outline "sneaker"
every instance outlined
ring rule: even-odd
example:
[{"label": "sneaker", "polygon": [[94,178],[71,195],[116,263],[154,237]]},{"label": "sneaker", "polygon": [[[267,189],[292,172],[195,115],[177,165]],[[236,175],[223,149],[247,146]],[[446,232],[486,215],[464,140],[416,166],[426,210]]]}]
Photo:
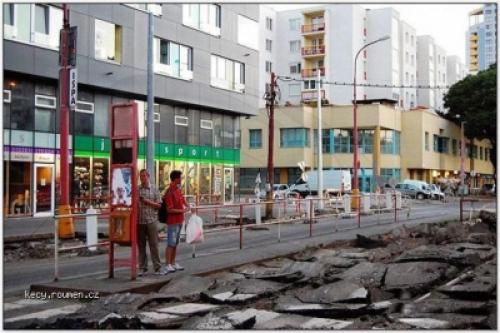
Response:
[{"label": "sneaker", "polygon": [[177,270],[182,271],[180,270],[184,270],[184,268],[177,263],[175,265],[174,263],[174,268]]},{"label": "sneaker", "polygon": [[163,276],[168,274],[169,273],[168,270],[161,268],[163,269],[160,269],[154,272],[155,275],[161,275]]},{"label": "sneaker", "polygon": [[172,265],[168,264],[170,265],[167,265],[166,270],[169,272],[175,272],[176,270],[176,268]]},{"label": "sneaker", "polygon": [[145,269],[141,270],[140,270],[138,274],[139,277],[146,275],[147,275],[148,271],[147,269],[143,270]]}]

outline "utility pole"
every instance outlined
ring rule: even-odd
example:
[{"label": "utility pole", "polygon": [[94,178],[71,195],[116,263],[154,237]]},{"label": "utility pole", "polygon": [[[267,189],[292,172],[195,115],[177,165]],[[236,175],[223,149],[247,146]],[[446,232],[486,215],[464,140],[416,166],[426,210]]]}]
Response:
[{"label": "utility pole", "polygon": [[317,84],[318,88],[317,92],[318,96],[317,100],[318,116],[318,175],[317,173],[318,181],[318,196],[320,200],[319,203],[319,208],[323,209],[323,201],[320,199],[323,199],[323,165],[322,142],[322,107],[321,84],[321,70],[318,65],[317,73],[318,71]]},{"label": "utility pole", "polygon": [[266,205],[266,219],[272,219],[273,204],[271,202],[273,199],[273,183],[274,170],[273,157],[274,135],[274,106],[276,94],[275,90],[276,82],[276,77],[274,72],[271,72],[271,77],[270,90],[269,94],[266,94],[266,106],[269,106],[269,130],[268,153],[268,157],[266,193],[266,201],[268,202]]},{"label": "utility pole", "polygon": [[460,173],[460,182],[461,192],[462,198],[465,194],[465,172],[464,168],[465,154],[465,142],[464,127],[465,121],[461,121],[461,145],[460,149],[461,163],[460,168],[461,166]]},{"label": "utility pole", "polygon": [[154,125],[154,84],[153,61],[153,41],[154,20],[153,13],[149,10],[148,19],[148,48],[147,61],[148,59],[147,68],[147,156],[146,163],[148,172],[150,176],[150,184],[156,184],[155,172],[154,149],[155,130]]},{"label": "utility pole", "polygon": [[[60,112],[61,110],[60,127],[60,190],[61,192],[59,206],[59,215],[66,215],[71,214],[71,210],[69,192],[69,114],[70,109],[69,104],[70,87],[69,82],[69,73],[71,68],[69,59],[70,55],[70,51],[69,44],[70,40],[69,9],[67,4],[63,4],[63,27],[60,31],[60,43],[59,64],[60,62],[59,78]],[[59,221],[59,238],[74,238],[74,226],[72,218],[61,218]]]}]

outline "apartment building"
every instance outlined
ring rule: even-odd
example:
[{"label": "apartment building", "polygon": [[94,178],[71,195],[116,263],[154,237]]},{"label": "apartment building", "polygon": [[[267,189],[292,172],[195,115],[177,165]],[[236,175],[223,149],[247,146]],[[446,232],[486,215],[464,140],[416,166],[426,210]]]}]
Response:
[{"label": "apartment building", "polygon": [[417,102],[419,106],[437,111],[444,111],[443,98],[448,89],[441,88],[447,86],[447,60],[446,51],[440,46],[435,43],[434,38],[428,35],[417,36],[417,85],[422,86],[430,86],[430,88],[421,88],[417,90]]},{"label": "apartment building", "polygon": [[467,70],[464,64],[460,58],[458,56],[452,55],[453,56],[448,56],[446,61],[447,67],[446,73],[447,83],[450,86],[463,79],[467,74]]},{"label": "apartment building", "polygon": [[269,88],[271,72],[277,72],[277,67],[278,63],[277,58],[277,50],[279,50],[279,40],[275,37],[279,35],[277,31],[279,27],[277,23],[277,16],[275,10],[265,5],[259,5],[259,21],[258,25],[259,53],[259,93],[258,100],[259,108],[265,107],[265,102],[264,95]]},{"label": "apartment building", "polygon": [[[442,118],[431,110],[421,108],[406,112],[396,107],[393,100],[366,100],[358,106],[360,169],[358,174],[361,191],[374,191],[377,183],[389,182],[391,178],[397,181],[411,178],[433,183],[446,179],[458,179],[460,168],[460,127]],[[279,107],[276,111],[274,145],[274,175],[275,183],[294,183],[300,176],[301,172],[297,164],[303,160],[308,170],[317,169],[317,116],[316,107],[305,106]],[[339,169],[352,171],[353,153],[352,106],[348,105],[323,106],[322,128],[323,132],[322,152],[324,169]],[[267,115],[265,109],[261,109],[258,116],[242,122],[241,173],[240,180],[242,189],[250,191],[255,185],[254,181],[258,172],[264,178],[266,174],[268,138]],[[493,182],[493,167],[491,161],[491,144],[486,140],[467,140],[465,166],[468,181],[472,187],[480,187],[484,182]]]},{"label": "apartment building", "polygon": [[478,71],[487,69],[491,64],[496,63],[497,59],[497,3],[483,4],[483,6],[469,13],[469,28],[466,34],[466,59],[469,69],[470,74],[476,74]]},{"label": "apartment building", "polygon": [[[258,107],[259,91],[259,71],[258,36],[259,7],[255,5],[173,4],[90,4],[69,4],[70,24],[78,29],[77,51],[78,99],[75,111],[71,113],[72,199],[76,205],[93,200],[94,204],[105,204],[109,189],[109,126],[108,111],[111,104],[135,100],[139,109],[140,138],[138,162],[140,168],[144,166],[145,144],[144,135],[147,82],[147,45],[148,11],[154,12],[155,132],[156,185],[162,190],[167,185],[170,169],[181,169],[185,175],[183,192],[189,196],[201,196],[201,200],[216,200],[220,202],[232,202],[238,190],[240,155],[240,117],[254,115]],[[51,215],[58,200],[59,172],[59,135],[58,70],[59,29],[63,26],[61,5],[37,4],[4,4],[4,83],[3,92],[4,154],[4,208],[8,216],[32,215],[37,216]]]}]

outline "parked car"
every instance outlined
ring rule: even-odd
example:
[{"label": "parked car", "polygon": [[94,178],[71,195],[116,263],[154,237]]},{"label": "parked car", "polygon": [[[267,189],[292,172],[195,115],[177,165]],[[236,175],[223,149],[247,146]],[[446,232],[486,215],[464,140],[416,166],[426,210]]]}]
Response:
[{"label": "parked car", "polygon": [[430,184],[429,187],[430,185],[431,198],[433,199],[440,200],[444,200],[445,196],[445,193],[441,191],[440,187],[435,184]]},{"label": "parked car", "polygon": [[411,183],[399,183],[395,185],[395,190],[400,192],[404,195],[407,195],[413,198],[416,198],[420,200],[431,197],[431,192],[427,188]]},{"label": "parked car", "polygon": [[490,195],[495,196],[496,194],[496,188],[495,184],[483,184],[482,188],[481,186],[480,194],[485,195]]},{"label": "parked car", "polygon": [[[290,193],[289,186],[286,184],[274,184],[273,187],[273,199],[282,199],[287,198],[289,191]],[[260,199],[266,199],[266,192],[265,190],[261,190],[259,195]]]}]

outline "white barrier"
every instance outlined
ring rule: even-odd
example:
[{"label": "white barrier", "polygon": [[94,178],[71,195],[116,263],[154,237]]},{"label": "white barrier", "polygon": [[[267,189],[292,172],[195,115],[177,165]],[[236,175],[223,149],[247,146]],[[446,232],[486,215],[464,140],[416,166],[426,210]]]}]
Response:
[{"label": "white barrier", "polygon": [[368,193],[363,193],[361,199],[362,203],[361,208],[361,212],[366,214],[370,213],[371,209],[371,205],[370,194]]},{"label": "white barrier", "polygon": [[396,192],[396,209],[401,209],[402,207],[402,197],[401,192]]},{"label": "white barrier", "polygon": [[392,193],[385,193],[386,208],[389,209],[393,209],[393,198]]},{"label": "white barrier", "polygon": [[[98,231],[97,212],[91,205],[90,207],[86,212],[87,216],[86,217],[86,244],[87,246],[97,244],[98,240]],[[91,251],[97,251],[97,246],[87,247]]]},{"label": "white barrier", "polygon": [[351,213],[351,196],[346,194],[345,196],[344,194],[344,213]]}]

